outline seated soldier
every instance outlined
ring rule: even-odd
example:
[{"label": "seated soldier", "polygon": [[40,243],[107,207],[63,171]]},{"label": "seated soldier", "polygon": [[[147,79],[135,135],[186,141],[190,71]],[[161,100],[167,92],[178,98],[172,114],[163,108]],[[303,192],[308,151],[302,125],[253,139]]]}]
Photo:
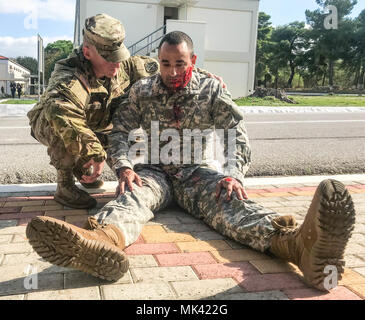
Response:
[{"label": "seated soldier", "polygon": [[[326,265],[336,266],[339,276],[343,270],[343,254],[354,224],[355,212],[351,196],[342,183],[334,180],[324,180],[317,189],[303,224],[298,227],[293,216],[282,216],[249,200],[243,186],[245,174],[249,167],[251,153],[242,113],[218,81],[196,72],[193,67],[196,60],[191,39],[184,33],[176,31],[168,34],[162,39],[159,48],[160,73],[139,81],[132,86],[128,99],[120,107],[114,116],[109,153],[113,167],[118,174],[119,182],[116,199],[107,204],[81,228],[53,218],[45,217],[34,218],[27,226],[27,236],[32,246],[44,259],[58,265],[75,268],[104,279],[116,280],[128,270],[128,259],[122,250],[137,240],[144,224],[154,217],[153,213],[166,207],[173,201],[193,216],[201,219],[216,231],[242,244],[262,252],[270,252],[277,257],[296,264],[302,272],[307,283],[321,290],[327,289],[324,283]],[[209,129],[224,130],[224,151],[227,159],[221,173],[214,168],[209,158],[201,157],[196,159],[196,145],[192,148],[183,145],[183,137],[192,130],[204,130]],[[132,147],[129,140],[131,132],[139,127],[145,131],[150,149],[148,163],[131,164]],[[193,161],[185,161],[186,154],[180,155],[180,150],[189,151]],[[201,150],[208,149],[208,139],[202,140]],[[159,133],[162,138],[156,141],[156,137]]]}]

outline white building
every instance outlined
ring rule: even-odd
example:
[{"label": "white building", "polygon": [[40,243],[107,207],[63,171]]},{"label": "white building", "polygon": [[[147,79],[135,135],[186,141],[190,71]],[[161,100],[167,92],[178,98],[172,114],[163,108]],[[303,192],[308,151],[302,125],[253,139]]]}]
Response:
[{"label": "white building", "polygon": [[120,20],[125,26],[126,34],[125,44],[130,50],[132,54],[148,55],[155,56],[153,49],[157,47],[164,32],[179,30],[188,34],[194,42],[195,51],[198,56],[197,66],[201,67],[213,73],[223,77],[234,99],[246,95],[253,91],[255,64],[256,46],[259,0],[77,0],[76,5],[75,34],[75,45],[79,45],[82,41],[82,29],[86,18],[99,13],[106,13]]},{"label": "white building", "polygon": [[[11,95],[10,84],[13,82],[22,84],[22,92],[27,94],[29,90],[30,78],[31,74],[29,70],[16,62],[7,58],[3,56],[0,56],[0,88],[4,87],[5,94]],[[1,90],[0,93],[1,96]]]}]

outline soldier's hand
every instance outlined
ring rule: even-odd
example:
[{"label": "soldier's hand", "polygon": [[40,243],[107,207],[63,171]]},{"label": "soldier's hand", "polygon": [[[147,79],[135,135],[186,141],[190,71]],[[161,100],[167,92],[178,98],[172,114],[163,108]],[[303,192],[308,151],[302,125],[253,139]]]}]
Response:
[{"label": "soldier's hand", "polygon": [[220,196],[222,190],[224,187],[227,191],[227,196],[226,201],[230,201],[231,199],[231,195],[233,191],[236,193],[237,197],[239,200],[248,199],[248,196],[244,188],[240,182],[235,179],[230,177],[226,177],[219,181],[216,187],[216,199],[218,200]]},{"label": "soldier's hand", "polygon": [[118,178],[119,183],[116,192],[116,196],[119,196],[120,194],[124,194],[126,185],[127,185],[130,191],[133,192],[133,182],[135,182],[138,186],[142,187],[142,181],[138,174],[131,169],[129,168],[124,168],[120,170],[119,171],[119,180]]},{"label": "soldier's hand", "polygon": [[93,171],[92,175],[88,176],[89,175],[84,175],[80,178],[83,178],[79,181],[82,183],[92,183],[96,181],[98,177],[102,174],[103,166],[104,168],[105,161],[99,162],[97,162],[92,159],[91,160],[84,164],[83,167],[86,168],[90,168],[91,166],[93,167]]},{"label": "soldier's hand", "polygon": [[211,78],[217,79],[219,81],[223,88],[227,88],[227,87],[222,78],[222,77],[216,75],[211,73],[208,73],[208,76]]}]

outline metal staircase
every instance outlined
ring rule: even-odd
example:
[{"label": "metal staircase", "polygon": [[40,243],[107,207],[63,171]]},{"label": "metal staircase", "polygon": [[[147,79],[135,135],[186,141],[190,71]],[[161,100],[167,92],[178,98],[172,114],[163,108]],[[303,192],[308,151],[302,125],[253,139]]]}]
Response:
[{"label": "metal staircase", "polygon": [[153,54],[157,48],[159,44],[159,42],[163,37],[166,33],[166,25],[164,25],[140,40],[128,47],[129,52],[130,51],[131,56],[137,55],[136,54],[149,56]]}]

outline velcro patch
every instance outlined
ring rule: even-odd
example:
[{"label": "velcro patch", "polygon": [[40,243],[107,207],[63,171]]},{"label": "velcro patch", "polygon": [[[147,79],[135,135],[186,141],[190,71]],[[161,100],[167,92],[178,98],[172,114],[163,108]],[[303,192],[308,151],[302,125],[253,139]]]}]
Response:
[{"label": "velcro patch", "polygon": [[149,62],[145,64],[145,69],[148,73],[152,74],[156,72],[158,69],[158,64],[155,62]]}]

